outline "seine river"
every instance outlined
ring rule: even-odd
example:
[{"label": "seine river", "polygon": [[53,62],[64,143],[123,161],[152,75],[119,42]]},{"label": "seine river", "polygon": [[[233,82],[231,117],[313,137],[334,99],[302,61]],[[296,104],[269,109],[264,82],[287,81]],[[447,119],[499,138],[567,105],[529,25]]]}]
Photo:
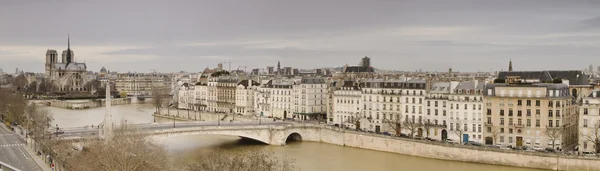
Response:
[{"label": "seine river", "polygon": [[[289,158],[293,160],[296,167],[304,171],[345,171],[386,170],[406,170],[408,171],[421,170],[463,171],[467,170],[506,171],[535,170],[530,169],[470,163],[456,162],[423,158],[398,154],[353,148],[327,144],[323,143],[305,142],[297,142],[291,143],[285,146],[273,146],[257,144],[242,141],[237,137],[213,135],[189,135],[184,136],[157,137],[157,142],[165,145],[171,155],[175,157],[183,157],[183,159],[193,159],[206,152],[217,148],[221,148],[225,151],[232,150],[246,150],[256,148],[264,150],[276,156],[281,157]],[[72,110],[50,107],[50,111],[54,118],[53,125],[58,124],[59,127],[76,127],[92,125],[97,125],[102,121],[105,112],[104,108],[97,108],[81,110]],[[156,110],[151,105],[147,104],[133,104],[129,105],[112,106],[112,114],[119,116],[129,124],[146,123],[151,123],[155,120],[150,114]],[[172,120],[161,119],[157,119],[156,122],[172,122]]]}]

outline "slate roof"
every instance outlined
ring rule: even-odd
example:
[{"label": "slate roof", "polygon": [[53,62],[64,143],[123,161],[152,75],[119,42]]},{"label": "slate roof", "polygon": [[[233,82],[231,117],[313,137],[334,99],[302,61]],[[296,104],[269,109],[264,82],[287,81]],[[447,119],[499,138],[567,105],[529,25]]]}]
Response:
[{"label": "slate roof", "polygon": [[431,88],[429,93],[450,93],[451,87],[451,86],[450,82],[434,82],[436,83],[432,83]]},{"label": "slate roof", "polygon": [[485,87],[485,83],[483,82],[478,82],[478,83],[476,86],[474,81],[463,81],[465,82],[460,82],[455,89],[460,90],[483,90]]},{"label": "slate roof", "polygon": [[54,65],[56,69],[63,70],[68,70],[83,71],[87,69],[87,67],[85,63],[69,63],[68,65],[65,63],[55,63]]},{"label": "slate roof", "polygon": [[323,78],[304,78],[299,82],[302,84],[325,84],[325,82]]},{"label": "slate roof", "polygon": [[[241,85],[245,87],[249,87],[249,81],[249,80],[243,80],[239,82],[238,85]],[[251,84],[250,86],[259,86],[260,84],[258,82],[251,80]]]},{"label": "slate roof", "polygon": [[542,82],[550,82],[554,79],[560,79],[569,80],[569,85],[589,85],[589,79],[588,81],[589,76],[582,71],[578,70],[567,70],[563,71],[503,71],[499,73],[498,78],[501,79],[505,79],[509,76],[518,76],[522,79],[538,79]]}]

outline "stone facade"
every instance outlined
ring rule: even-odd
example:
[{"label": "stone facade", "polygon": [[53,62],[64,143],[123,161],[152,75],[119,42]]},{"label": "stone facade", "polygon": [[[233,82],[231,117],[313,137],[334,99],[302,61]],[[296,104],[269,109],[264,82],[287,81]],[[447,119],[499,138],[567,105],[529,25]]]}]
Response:
[{"label": "stone facade", "polygon": [[[576,111],[577,106],[572,99],[567,85],[562,84],[540,83],[520,83],[516,80],[509,80],[509,83],[487,84],[485,92],[485,98],[486,120],[485,124],[486,130],[484,134],[486,144],[495,144],[510,145],[514,147],[519,147],[524,146],[541,148],[552,147],[559,147],[563,149],[572,149],[576,144],[577,136]],[[556,130],[562,132],[554,142],[550,135],[552,130]]]}]

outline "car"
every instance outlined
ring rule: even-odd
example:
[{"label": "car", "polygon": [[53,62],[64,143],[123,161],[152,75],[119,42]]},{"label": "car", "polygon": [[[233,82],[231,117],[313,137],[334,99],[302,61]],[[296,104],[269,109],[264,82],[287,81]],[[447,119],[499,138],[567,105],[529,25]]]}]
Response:
[{"label": "car", "polygon": [[390,136],[392,135],[388,132],[383,132],[383,135]]},{"label": "car", "polygon": [[424,138],[420,136],[414,136],[414,139],[423,140]]},{"label": "car", "polygon": [[553,153],[557,151],[551,147],[546,147],[544,150],[547,152],[550,152]]},{"label": "car", "polygon": [[444,142],[451,144],[459,144],[456,140],[450,139],[446,139],[446,141]]},{"label": "car", "polygon": [[470,141],[469,140],[466,144],[474,146],[482,146],[482,144],[478,142]]},{"label": "car", "polygon": [[408,138],[410,137],[406,134],[404,132],[403,134],[402,132],[399,136],[399,137]]},{"label": "car", "polygon": [[538,147],[534,147],[533,150],[537,152],[545,152],[545,149]]},{"label": "car", "polygon": [[582,155],[587,156],[595,156],[597,155],[593,152],[582,152]]},{"label": "car", "polygon": [[433,138],[426,137],[425,140],[432,141],[437,141],[433,139],[431,139]]},{"label": "car", "polygon": [[502,146],[496,145],[487,145],[484,147],[491,148],[502,148]]}]

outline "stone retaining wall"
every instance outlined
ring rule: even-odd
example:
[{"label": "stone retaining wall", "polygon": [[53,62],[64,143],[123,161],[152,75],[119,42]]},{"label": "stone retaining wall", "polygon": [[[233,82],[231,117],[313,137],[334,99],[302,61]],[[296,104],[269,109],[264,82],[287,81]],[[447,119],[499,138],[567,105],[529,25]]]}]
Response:
[{"label": "stone retaining wall", "polygon": [[569,156],[552,153],[543,153],[516,151],[460,145],[454,145],[387,136],[352,131],[329,129],[331,128],[307,128],[302,131],[297,129],[297,132],[304,132],[303,141],[313,141],[366,149],[396,153],[421,157],[446,160],[510,166],[532,168],[542,169],[561,170],[583,170],[587,171],[594,170],[600,170],[600,158],[577,156]]}]

